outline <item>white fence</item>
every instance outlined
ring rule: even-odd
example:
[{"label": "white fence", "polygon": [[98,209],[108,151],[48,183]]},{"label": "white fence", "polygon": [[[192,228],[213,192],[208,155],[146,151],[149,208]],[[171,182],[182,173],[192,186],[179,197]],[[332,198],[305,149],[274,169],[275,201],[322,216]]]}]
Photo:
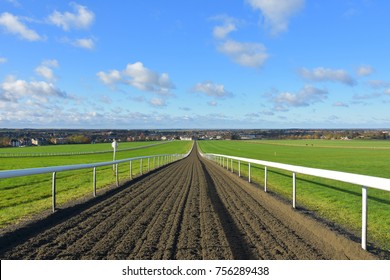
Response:
[{"label": "white fence", "polygon": [[129,163],[129,176],[131,180],[133,175],[132,165],[134,161],[140,161],[140,172],[141,176],[144,172],[143,163],[144,159],[148,162],[147,166],[147,170],[149,173],[151,165],[151,161],[153,161],[153,168],[157,168],[188,156],[189,153],[185,154],[167,154],[137,157],[107,162],[103,162],[87,164],[83,164],[37,168],[4,171],[0,171],[0,179],[28,176],[41,174],[52,173],[52,207],[53,213],[56,209],[56,173],[59,172],[76,170],[85,169],[93,169],[93,196],[96,197],[96,177],[97,167],[100,167],[112,165],[115,172],[116,181],[116,185],[119,186],[118,165],[122,163]]},{"label": "white fence", "polygon": [[233,172],[233,162],[235,159],[238,163],[238,175],[241,176],[241,162],[246,162],[248,165],[248,181],[251,182],[251,163],[264,166],[264,191],[267,192],[267,167],[270,167],[284,170],[292,172],[292,200],[293,208],[296,208],[296,173],[345,182],[362,186],[362,232],[361,245],[364,250],[366,250],[367,240],[367,188],[372,188],[386,191],[390,191],[390,179],[357,174],[335,171],[291,165],[246,158],[216,154],[201,154],[202,156],[214,161],[226,168],[229,169],[229,160],[230,162],[230,167]]},{"label": "white fence", "polygon": [[[95,154],[112,153],[112,149],[108,150],[96,151],[72,152],[45,152],[35,153],[21,152],[21,148],[15,148],[11,148],[19,151],[15,152],[0,152],[0,158],[4,158],[25,157],[40,157],[61,156],[85,155]],[[142,149],[164,144],[168,143],[170,142],[162,142],[158,143],[135,147],[125,148],[121,149],[117,149],[117,152],[133,150]]]}]

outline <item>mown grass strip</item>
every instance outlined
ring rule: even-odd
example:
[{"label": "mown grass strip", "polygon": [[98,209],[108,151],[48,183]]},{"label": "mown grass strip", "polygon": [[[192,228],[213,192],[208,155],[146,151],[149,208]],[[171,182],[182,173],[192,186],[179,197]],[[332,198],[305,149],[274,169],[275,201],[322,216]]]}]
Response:
[{"label": "mown grass strip", "polygon": [[[0,158],[19,157],[34,157],[57,156],[87,155],[93,154],[106,153],[112,153],[112,148],[110,148],[108,144],[93,144],[89,145],[70,145],[48,146],[31,147],[13,148],[2,148],[0,151]],[[169,142],[154,141],[156,142],[149,142],[148,144],[144,142],[129,142],[121,143],[121,144],[116,152],[147,148],[152,146],[161,145]]]}]

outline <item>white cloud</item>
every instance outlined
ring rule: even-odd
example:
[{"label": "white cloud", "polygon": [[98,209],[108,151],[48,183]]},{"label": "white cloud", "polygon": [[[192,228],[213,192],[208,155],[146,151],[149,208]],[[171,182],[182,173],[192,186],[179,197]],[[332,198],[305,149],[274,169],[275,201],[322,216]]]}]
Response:
[{"label": "white cloud", "polygon": [[343,102],[336,102],[332,104],[334,105],[332,106],[337,107],[349,107],[349,105]]},{"label": "white cloud", "polygon": [[[172,95],[171,90],[175,88],[167,73],[160,74],[147,68],[140,61],[132,64],[127,64],[126,68],[121,71],[114,69],[107,72],[100,71],[96,74],[102,83],[115,89],[122,90],[122,89],[116,87],[120,85],[129,85],[143,91],[151,92],[158,95],[160,97],[154,97],[147,102],[152,106],[159,108],[166,106],[166,98]],[[139,97],[133,98],[134,101],[139,102],[144,102],[145,98],[143,96]]]},{"label": "white cloud", "polygon": [[68,111],[55,104],[43,103],[39,101],[34,101],[28,100],[22,103],[14,103],[4,102],[0,100],[0,108],[2,109],[2,113],[0,117],[0,123],[3,125],[8,125],[10,127],[40,127],[44,128],[51,127],[63,127],[69,125],[69,127],[75,127],[79,126],[81,122],[87,123],[86,120],[87,114],[84,112],[79,112],[75,110]]},{"label": "white cloud", "polygon": [[249,67],[257,68],[262,66],[265,62],[269,56],[266,49],[263,45],[259,43],[247,42],[241,42],[234,40],[228,38],[228,35],[232,32],[237,30],[237,25],[239,24],[239,20],[225,15],[222,15],[211,18],[214,20],[222,21],[222,24],[214,27],[213,33],[214,38],[218,40],[217,46],[217,50],[227,56],[236,63],[242,66]]},{"label": "white cloud", "polygon": [[264,110],[260,113],[262,113],[262,115],[269,116],[273,116],[276,114],[271,110]]},{"label": "white cloud", "polygon": [[62,12],[55,11],[47,17],[48,22],[54,25],[58,26],[62,28],[66,31],[68,31],[72,28],[81,29],[85,29],[89,28],[92,24],[95,18],[94,13],[84,6],[74,3],[70,3],[75,13],[68,12],[60,13]]},{"label": "white cloud", "polygon": [[375,99],[381,97],[381,94],[379,93],[377,93],[373,92],[375,93],[361,94],[355,94],[353,97],[353,99],[358,100],[362,100]]},{"label": "white cloud", "polygon": [[245,115],[246,118],[251,119],[257,119],[261,117],[260,114],[256,113],[249,113]]},{"label": "white cloud", "polygon": [[150,104],[154,107],[164,107],[168,104],[166,104],[166,100],[161,98],[153,98],[149,101],[149,105]]},{"label": "white cloud", "polygon": [[267,53],[266,49],[263,44],[258,43],[254,43],[240,42],[232,40],[228,40],[218,45],[218,50],[222,53],[228,56],[235,62],[243,66],[256,68],[262,66],[265,62],[269,56]]},{"label": "white cloud", "polygon": [[347,85],[352,86],[356,84],[356,82],[345,70],[339,69],[331,69],[320,67],[319,67],[312,70],[309,70],[305,68],[301,68],[298,73],[304,78],[311,81],[325,81],[340,82]]},{"label": "white cloud", "polygon": [[248,124],[248,119],[232,118],[223,114],[194,114],[174,115],[166,113],[159,113],[155,111],[150,113],[139,112],[129,109],[121,110],[119,113],[114,110],[100,110],[93,108],[68,108],[51,104],[44,104],[36,102],[28,105],[15,103],[5,104],[0,99],[0,108],[2,112],[0,115],[0,124],[5,127],[22,127],[45,128],[50,127],[57,128],[95,128],[100,129],[105,128],[109,129],[116,128],[129,128],[129,120],[131,120],[131,128],[136,129],[152,129],[157,127],[164,128],[181,127],[222,128],[241,127],[245,125],[252,127],[253,123]]},{"label": "white cloud", "polygon": [[95,45],[95,43],[93,39],[89,38],[80,38],[82,39],[77,39],[72,42],[72,45],[78,47],[87,49],[91,50],[94,49]]},{"label": "white cloud", "polygon": [[176,88],[170,80],[169,75],[165,73],[160,74],[151,70],[147,68],[141,62],[137,62],[133,64],[127,64],[126,68],[123,73],[124,82],[140,90],[154,92],[160,94],[166,95],[170,94],[170,90]]},{"label": "white cloud", "polygon": [[222,20],[223,24],[215,27],[214,26],[213,33],[214,37],[217,39],[223,39],[227,37],[227,35],[233,31],[237,30],[237,20],[231,17],[225,16],[218,16],[213,18],[213,19],[218,20]]},{"label": "white cloud", "polygon": [[117,70],[111,70],[107,73],[106,73],[102,71],[98,72],[97,75],[102,82],[107,85],[112,85],[120,81],[121,81],[122,78],[120,72]]},{"label": "white cloud", "polygon": [[264,18],[265,24],[270,30],[272,35],[276,35],[282,32],[287,31],[290,18],[304,7],[305,0],[274,0],[276,1],[268,0],[246,0],[254,9],[260,10]]},{"label": "white cloud", "polygon": [[279,105],[275,104],[272,110],[278,112],[288,112],[289,110],[289,109],[282,105]]},{"label": "white cloud", "polygon": [[44,60],[42,63],[42,65],[49,66],[47,67],[55,68],[59,67],[59,64],[57,60],[53,59],[51,60]]},{"label": "white cloud", "polygon": [[35,70],[36,73],[41,76],[48,81],[53,81],[57,78],[56,77],[52,68],[57,68],[59,65],[57,60],[46,60],[42,62]]},{"label": "white cloud", "polygon": [[5,0],[8,2],[12,4],[16,7],[20,7],[21,6],[19,2],[16,0]]},{"label": "white cloud", "polygon": [[7,58],[3,57],[0,57],[0,64],[3,64],[7,62]]},{"label": "white cloud", "polygon": [[382,80],[371,80],[369,81],[368,82],[369,86],[375,89],[377,89],[384,88],[390,86],[390,83]]},{"label": "white cloud", "polygon": [[386,89],[388,90],[385,90],[385,94],[390,95],[390,89]]},{"label": "white cloud", "polygon": [[100,96],[99,101],[101,101],[103,103],[108,104],[112,104],[112,99],[110,97],[103,95],[104,96]]},{"label": "white cloud", "polygon": [[82,48],[89,50],[91,50],[95,48],[95,40],[92,38],[87,38],[71,39],[67,37],[64,37],[60,39],[61,42],[67,44],[71,45],[75,47]]},{"label": "white cloud", "polygon": [[374,71],[374,69],[370,66],[366,65],[364,66],[360,66],[357,70],[358,77],[359,76],[367,76],[373,73]]},{"label": "white cloud", "polygon": [[215,101],[209,101],[207,104],[210,106],[215,107],[219,104]]},{"label": "white cloud", "polygon": [[54,73],[52,69],[46,66],[43,65],[39,65],[35,70],[36,73],[46,79],[50,81],[55,79],[55,77]]},{"label": "white cloud", "polygon": [[280,93],[272,96],[272,100],[274,103],[278,111],[287,111],[285,106],[292,107],[305,107],[315,103],[321,102],[327,98],[328,92],[327,90],[323,90],[309,85],[307,85],[297,93],[285,92]]},{"label": "white cloud", "polygon": [[49,97],[53,97],[66,98],[67,94],[54,86],[54,84],[43,81],[31,81],[31,82],[19,79],[12,76],[8,76],[4,82],[0,84],[0,100],[17,103],[22,99],[30,99],[38,100],[42,102],[47,102]]},{"label": "white cloud", "polygon": [[44,39],[34,30],[28,28],[25,24],[22,23],[18,17],[6,12],[0,15],[0,26],[4,26],[2,27],[8,32],[12,34],[18,35],[21,38],[30,41],[36,41]]},{"label": "white cloud", "polygon": [[221,98],[225,97],[232,96],[232,93],[226,90],[224,85],[222,84],[216,84],[211,81],[204,81],[206,82],[198,83],[192,88],[192,92],[198,92],[206,94],[208,96],[217,98]]}]

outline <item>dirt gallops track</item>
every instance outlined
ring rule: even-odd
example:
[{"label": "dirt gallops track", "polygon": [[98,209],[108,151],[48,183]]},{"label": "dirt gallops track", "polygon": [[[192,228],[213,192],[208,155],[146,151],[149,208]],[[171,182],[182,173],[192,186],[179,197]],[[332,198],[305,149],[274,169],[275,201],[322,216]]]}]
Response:
[{"label": "dirt gallops track", "polygon": [[6,259],[350,259],[369,259],[374,257],[360,249],[359,245],[339,235],[296,211],[292,211],[291,206],[286,205],[218,166],[201,158],[195,146],[189,157],[160,169],[152,174],[130,183],[126,186],[104,198],[88,204],[76,212],[50,221],[40,221],[38,226],[28,227],[0,237],[0,259]]}]

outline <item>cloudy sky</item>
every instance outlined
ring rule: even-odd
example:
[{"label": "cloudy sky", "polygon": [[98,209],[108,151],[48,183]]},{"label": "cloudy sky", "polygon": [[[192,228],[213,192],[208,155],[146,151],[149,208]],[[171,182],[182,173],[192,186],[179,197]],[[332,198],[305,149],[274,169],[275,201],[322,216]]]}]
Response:
[{"label": "cloudy sky", "polygon": [[0,127],[13,128],[238,128],[390,128],[390,1],[386,0],[192,0],[185,1],[167,0],[96,1],[0,0]]}]

